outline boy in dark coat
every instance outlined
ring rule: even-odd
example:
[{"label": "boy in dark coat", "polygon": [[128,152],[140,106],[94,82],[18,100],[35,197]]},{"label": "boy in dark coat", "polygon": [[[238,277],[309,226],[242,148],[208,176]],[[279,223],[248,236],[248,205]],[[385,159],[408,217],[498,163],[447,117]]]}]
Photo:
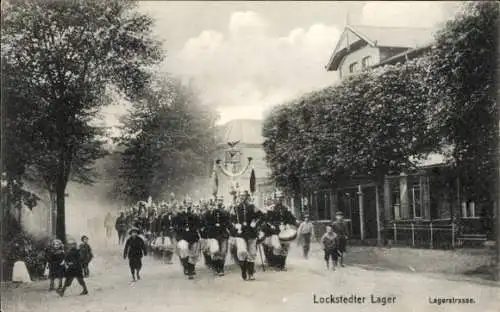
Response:
[{"label": "boy in dark coat", "polygon": [[78,250],[76,241],[72,240],[68,240],[67,244],[69,249],[64,260],[66,268],[65,275],[65,283],[63,288],[56,291],[61,297],[64,296],[65,290],[71,285],[73,280],[76,278],[78,282],[83,288],[81,295],[87,295],[88,293],[87,287],[83,277],[82,263],[81,263],[79,250]]},{"label": "boy in dark coat", "polygon": [[321,244],[324,252],[324,257],[326,264],[327,269],[331,268],[330,267],[330,258],[333,263],[332,267],[334,271],[337,264],[338,258],[338,237],[336,233],[332,231],[332,226],[328,225],[326,228],[326,233],[322,236],[321,240]]},{"label": "boy in dark coat", "polygon": [[82,243],[80,245],[79,249],[82,265],[83,273],[85,278],[89,278],[89,265],[90,261],[94,258],[90,245],[88,243],[88,237],[84,235],[81,239]]},{"label": "boy in dark coat", "polygon": [[146,245],[143,239],[138,236],[139,230],[136,228],[132,228],[129,233],[131,236],[127,240],[125,246],[123,255],[124,259],[129,258],[129,265],[133,280],[140,280],[140,271],[142,267],[142,257],[147,255]]}]

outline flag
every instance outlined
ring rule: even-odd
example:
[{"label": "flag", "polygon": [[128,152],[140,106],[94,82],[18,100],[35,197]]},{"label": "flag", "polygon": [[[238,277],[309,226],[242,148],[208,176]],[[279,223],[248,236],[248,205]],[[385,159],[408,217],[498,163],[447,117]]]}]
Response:
[{"label": "flag", "polygon": [[254,169],[252,169],[250,177],[250,191],[253,195],[255,193],[256,189],[256,180],[255,173]]},{"label": "flag", "polygon": [[219,182],[218,180],[218,176],[216,172],[217,171],[213,171],[212,176],[212,180],[213,186],[212,184],[213,189],[212,193],[214,197],[217,197],[218,193],[218,186]]}]

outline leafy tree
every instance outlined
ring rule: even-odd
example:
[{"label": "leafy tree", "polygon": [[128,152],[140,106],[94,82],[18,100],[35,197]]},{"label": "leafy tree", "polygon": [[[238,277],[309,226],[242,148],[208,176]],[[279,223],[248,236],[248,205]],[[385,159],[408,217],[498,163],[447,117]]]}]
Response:
[{"label": "leafy tree", "polygon": [[265,148],[267,159],[277,183],[281,186],[291,188],[295,193],[299,189],[309,191],[319,187],[334,187],[352,178],[363,178],[381,183],[385,175],[391,172],[397,172],[414,167],[413,160],[439,147],[439,142],[429,124],[431,119],[428,113],[427,88],[423,80],[426,64],[424,59],[401,66],[388,66],[374,72],[365,72],[345,80],[341,84],[308,94],[297,100],[276,110],[266,121],[264,125]]},{"label": "leafy tree", "polygon": [[201,105],[195,92],[190,86],[184,86],[177,80],[168,78],[159,80],[152,84],[142,100],[134,108],[124,121],[124,134],[119,141],[122,154],[120,176],[117,186],[121,192],[126,194],[130,202],[147,199],[148,197],[159,198],[167,191],[177,193],[185,190],[193,180],[201,176],[209,176],[212,163],[206,160],[212,159],[217,143],[215,138],[216,130],[215,124],[218,116],[209,107]]},{"label": "leafy tree", "polygon": [[[291,137],[297,140],[301,133],[293,131],[292,127],[296,125],[292,119],[297,117],[296,112],[293,112],[294,106],[291,104],[281,106],[274,109],[266,119],[263,124],[263,135],[265,139],[263,143],[263,147],[266,154],[266,160],[271,170],[271,178],[275,181],[277,185],[289,192],[296,193],[300,192],[301,187],[300,174],[301,165],[298,158],[297,159],[290,154],[300,153],[300,149],[292,145]],[[292,151],[292,147],[297,149]]]},{"label": "leafy tree", "polygon": [[497,56],[498,50],[499,4],[494,1],[480,1],[465,4],[463,12],[448,22],[437,36],[437,42],[433,50],[426,83],[431,87],[430,97],[436,108],[436,124],[441,133],[453,147],[450,160],[461,178],[465,196],[477,202],[492,200],[491,196],[495,193],[496,170],[498,127],[498,113],[496,103]]},{"label": "leafy tree", "polygon": [[[70,178],[83,182],[92,182],[89,178],[90,165],[104,153],[102,145],[103,130],[91,125],[90,121],[94,119],[99,107],[108,103],[107,92],[111,87],[130,99],[141,95],[142,88],[149,79],[147,67],[161,60],[160,44],[151,38],[152,19],[133,10],[135,5],[132,1],[113,0],[109,1],[13,1],[2,12],[2,55],[4,74],[8,81],[4,99],[6,107],[3,113],[12,124],[6,130],[3,144],[21,154],[19,161],[12,170],[19,173],[29,166],[38,176],[42,177],[57,206],[56,235],[65,240],[65,189]],[[19,130],[23,135],[12,140]]]},{"label": "leafy tree", "polygon": [[361,175],[381,183],[385,175],[389,173],[397,173],[415,167],[413,161],[415,157],[423,156],[431,151],[439,148],[439,141],[429,124],[430,119],[429,110],[429,102],[426,97],[428,89],[422,77],[426,74],[425,66],[426,62],[419,60],[400,65],[388,66],[374,72],[362,73],[344,81],[339,87],[340,91],[335,98],[337,108],[333,121],[335,125],[338,139],[337,158],[342,160],[344,168],[348,168],[351,176]]}]

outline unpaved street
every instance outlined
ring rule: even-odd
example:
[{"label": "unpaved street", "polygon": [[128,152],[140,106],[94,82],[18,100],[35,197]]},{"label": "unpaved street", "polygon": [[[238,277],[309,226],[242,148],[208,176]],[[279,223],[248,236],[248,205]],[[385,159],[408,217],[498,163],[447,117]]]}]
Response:
[{"label": "unpaved street", "polygon": [[[252,282],[242,282],[237,269],[231,264],[225,277],[215,277],[204,267],[199,268],[197,277],[193,282],[183,277],[177,260],[173,265],[167,265],[148,257],[144,261],[143,279],[135,283],[130,283],[127,262],[122,260],[120,249],[116,246],[103,251],[98,251],[91,276],[88,280],[90,296],[79,296],[80,288],[76,282],[68,291],[64,299],[47,290],[47,282],[36,282],[28,286],[2,290],[2,300],[3,312],[56,312],[60,311],[83,312],[145,311],[154,312],[167,311],[171,312],[192,311],[222,312],[227,311],[255,311],[261,312],[272,311],[331,311],[341,309],[345,311],[456,311],[493,312],[500,311],[500,288],[433,278],[416,274],[385,271],[368,271],[351,266],[332,272],[324,269],[320,253],[313,254],[310,260],[301,260],[298,254],[298,248],[294,246],[290,259],[288,272],[265,272],[259,267],[257,280]],[[315,294],[318,301],[320,297],[330,297],[330,294],[348,296],[366,297],[365,303],[325,304],[313,303]],[[431,304],[428,300],[440,297],[473,298],[476,304]],[[371,295],[377,296],[395,297],[395,303],[384,305],[371,303]]]}]

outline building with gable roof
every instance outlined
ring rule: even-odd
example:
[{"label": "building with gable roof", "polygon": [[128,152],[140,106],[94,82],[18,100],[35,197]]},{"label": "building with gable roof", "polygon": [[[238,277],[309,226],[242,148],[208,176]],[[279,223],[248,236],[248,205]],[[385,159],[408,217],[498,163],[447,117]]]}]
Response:
[{"label": "building with gable roof", "polygon": [[431,49],[434,42],[434,29],[426,28],[392,27],[367,26],[355,25],[346,25],[346,26],[325,68],[329,71],[337,71],[342,79],[363,70],[389,64],[393,64],[406,61],[420,56]]}]

